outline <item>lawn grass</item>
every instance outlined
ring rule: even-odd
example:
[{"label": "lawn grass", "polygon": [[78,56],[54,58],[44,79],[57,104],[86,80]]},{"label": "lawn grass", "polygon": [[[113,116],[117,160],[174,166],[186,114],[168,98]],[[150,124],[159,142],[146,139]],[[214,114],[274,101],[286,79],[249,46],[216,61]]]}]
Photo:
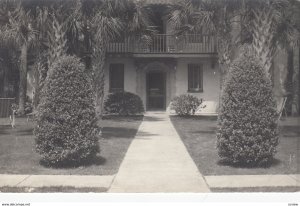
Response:
[{"label": "lawn grass", "polygon": [[280,126],[280,142],[278,148],[278,152],[275,156],[275,159],[269,168],[255,168],[235,167],[221,163],[216,150],[216,141],[217,117],[208,117],[198,116],[188,117],[170,116],[172,122],[192,158],[200,171],[204,175],[254,175],[277,174],[299,174],[300,159],[299,155],[300,133],[300,128],[298,124]]},{"label": "lawn grass", "polygon": [[21,174],[44,175],[111,175],[116,174],[129,146],[136,133],[139,126],[143,118],[141,115],[136,117],[107,117],[98,124],[102,127],[102,135],[99,140],[100,146],[100,156],[97,157],[95,161],[88,165],[72,168],[62,168],[58,169],[45,167],[40,164],[40,157],[35,151],[35,145],[33,132],[34,124],[33,122],[27,122],[25,118],[17,118],[16,123],[16,128],[12,128],[8,125],[5,125],[3,118],[0,122],[0,174]]}]

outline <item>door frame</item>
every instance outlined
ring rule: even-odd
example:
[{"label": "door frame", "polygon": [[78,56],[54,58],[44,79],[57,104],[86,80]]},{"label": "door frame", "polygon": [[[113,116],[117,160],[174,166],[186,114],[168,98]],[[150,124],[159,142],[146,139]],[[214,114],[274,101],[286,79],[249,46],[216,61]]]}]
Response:
[{"label": "door frame", "polygon": [[[150,71],[146,72],[146,110],[166,110],[166,99],[167,93],[166,89],[167,83],[166,85],[167,79],[167,75],[165,71],[161,71],[153,70],[154,71]],[[149,108],[149,74],[153,74],[154,73],[158,73],[162,75],[164,81],[163,86],[164,86],[163,97],[164,95],[163,100],[163,108],[159,109],[160,108]]]}]

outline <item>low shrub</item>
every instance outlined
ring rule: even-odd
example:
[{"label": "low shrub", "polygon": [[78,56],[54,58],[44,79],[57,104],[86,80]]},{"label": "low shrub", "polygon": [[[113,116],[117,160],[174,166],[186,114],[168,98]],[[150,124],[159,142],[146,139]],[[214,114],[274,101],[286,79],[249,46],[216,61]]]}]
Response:
[{"label": "low shrub", "polygon": [[197,109],[202,103],[202,99],[198,99],[198,98],[192,95],[186,94],[182,94],[184,95],[180,95],[174,98],[171,103],[171,109],[174,110],[175,110],[176,114],[180,115],[181,116],[185,116],[194,115]]},{"label": "low shrub", "polygon": [[[25,107],[24,109],[25,113],[24,113],[25,115],[33,112],[33,105],[31,99],[27,96],[26,95]],[[14,103],[12,106],[12,110],[15,110],[16,111],[15,114],[18,115],[18,111],[17,113],[19,107],[20,106]]]},{"label": "low shrub", "polygon": [[107,114],[128,115],[133,115],[140,114],[144,112],[144,109],[142,101],[138,95],[128,92],[115,92],[117,93],[113,93],[109,94],[104,102],[104,113]]},{"label": "low shrub", "polygon": [[61,56],[52,65],[41,94],[41,98],[36,118],[37,122],[34,132],[35,136],[36,150],[41,156],[42,162],[48,165],[59,166],[74,165],[78,165],[93,159],[99,151],[99,147],[97,133],[98,133],[97,122],[94,105],[92,88],[89,80],[84,70],[84,65],[80,62],[78,58],[69,56]]},{"label": "low shrub", "polygon": [[25,107],[24,111],[25,109],[25,114],[28,114],[33,112],[33,106],[32,102],[29,102],[29,101],[25,103]]},{"label": "low shrub", "polygon": [[273,96],[271,82],[267,77],[261,66],[258,64],[256,59],[250,53],[246,53],[235,61],[231,67],[222,93],[221,106],[218,119],[219,128],[217,134],[217,143],[218,153],[224,162],[240,165],[251,166],[259,166],[268,165],[276,152],[276,147],[278,144],[278,135],[277,122],[276,105]]}]

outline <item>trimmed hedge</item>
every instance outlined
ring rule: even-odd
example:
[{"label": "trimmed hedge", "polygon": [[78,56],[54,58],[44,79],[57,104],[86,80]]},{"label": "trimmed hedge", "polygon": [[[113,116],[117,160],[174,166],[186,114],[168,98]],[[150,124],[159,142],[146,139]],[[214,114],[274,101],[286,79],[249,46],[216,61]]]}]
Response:
[{"label": "trimmed hedge", "polygon": [[49,165],[77,165],[94,158],[99,151],[99,147],[97,133],[97,120],[95,114],[95,110],[93,102],[93,96],[91,84],[87,76],[84,72],[84,67],[78,58],[70,56],[64,56],[59,58],[53,63],[43,89],[40,103],[38,107],[37,125],[34,131],[36,146],[36,150],[41,156],[43,162]]},{"label": "trimmed hedge", "polygon": [[177,114],[180,116],[187,116],[194,115],[197,109],[201,104],[202,103],[202,99],[198,99],[198,98],[192,95],[187,94],[183,94],[178,96],[177,96],[172,100],[171,107],[172,110],[175,110],[176,114]]},{"label": "trimmed hedge", "polygon": [[140,114],[144,112],[144,109],[142,101],[138,95],[128,92],[115,92],[117,93],[112,93],[108,95],[104,102],[104,113],[107,114],[128,115],[133,115]]},{"label": "trimmed hedge", "polygon": [[222,98],[221,107],[218,119],[219,128],[217,134],[217,142],[218,154],[224,161],[228,163],[249,166],[261,166],[271,162],[276,151],[276,147],[279,141],[278,136],[277,120],[276,105],[273,96],[271,82],[266,76],[262,68],[254,57],[249,53],[245,53],[234,62],[230,69],[222,94]]}]

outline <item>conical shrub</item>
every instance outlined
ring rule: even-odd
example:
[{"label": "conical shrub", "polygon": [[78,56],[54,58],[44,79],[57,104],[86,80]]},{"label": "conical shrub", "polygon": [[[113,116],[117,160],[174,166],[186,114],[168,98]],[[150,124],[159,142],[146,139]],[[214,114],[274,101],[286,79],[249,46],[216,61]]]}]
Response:
[{"label": "conical shrub", "polygon": [[37,124],[34,132],[35,134],[36,150],[41,156],[43,162],[50,165],[73,165],[80,164],[95,157],[99,151],[99,147],[97,135],[97,122],[95,114],[95,109],[93,103],[93,95],[90,82],[87,76],[84,72],[84,67],[77,57],[63,56],[58,58],[52,65],[43,88],[41,101],[38,107]]},{"label": "conical shrub", "polygon": [[276,147],[278,144],[278,137],[277,120],[276,105],[273,96],[271,82],[267,77],[264,71],[258,63],[256,59],[250,54],[252,52],[247,52],[236,60],[231,67],[226,81],[222,93],[221,107],[218,119],[219,128],[217,134],[217,145],[218,153],[222,160],[228,163],[249,166],[265,165],[271,161],[276,151]]}]

